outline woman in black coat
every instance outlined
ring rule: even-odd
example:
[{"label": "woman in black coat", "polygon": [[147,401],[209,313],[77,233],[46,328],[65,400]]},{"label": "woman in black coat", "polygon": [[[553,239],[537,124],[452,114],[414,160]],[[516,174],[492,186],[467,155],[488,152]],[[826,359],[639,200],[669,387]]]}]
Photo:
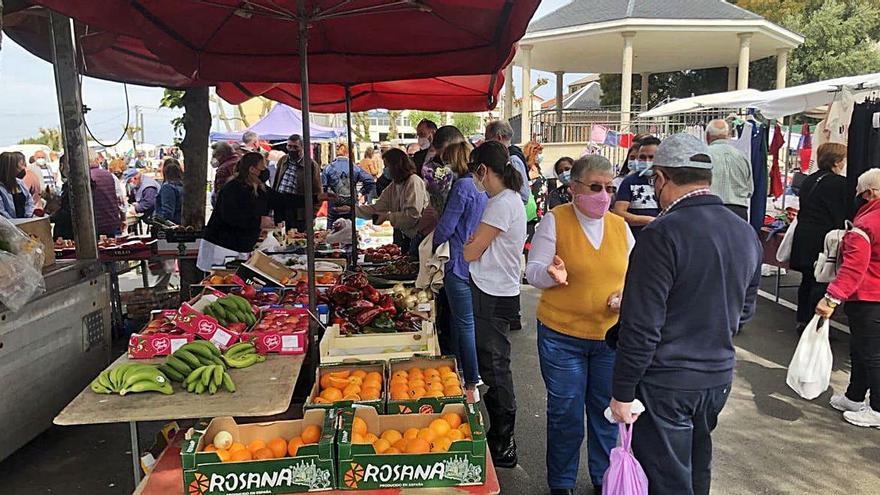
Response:
[{"label": "woman in black coat", "polygon": [[791,268],[802,273],[802,279],[798,293],[797,325],[800,332],[806,326],[814,314],[813,310],[824,295],[827,285],[816,282],[814,275],[814,264],[824,247],[825,236],[831,230],[843,228],[847,215],[847,195],[846,178],[839,174],[846,168],[847,147],[838,143],[826,143],[819,147],[817,154],[817,165],[819,170],[805,179],[799,191],[800,208],[793,240],[790,262]]},{"label": "woman in black coat", "polygon": [[250,152],[243,155],[236,165],[234,177],[223,186],[218,196],[214,210],[205,230],[197,264],[202,271],[208,271],[215,264],[221,264],[226,257],[244,257],[253,250],[260,237],[263,217],[267,217],[272,206],[275,202],[274,192],[265,186],[269,174],[266,162],[260,153]]}]

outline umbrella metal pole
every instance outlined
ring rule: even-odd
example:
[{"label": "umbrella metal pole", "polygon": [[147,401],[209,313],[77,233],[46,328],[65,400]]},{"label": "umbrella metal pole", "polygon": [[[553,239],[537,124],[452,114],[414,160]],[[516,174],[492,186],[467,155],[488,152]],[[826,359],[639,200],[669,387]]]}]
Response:
[{"label": "umbrella metal pole", "polygon": [[349,157],[349,170],[350,192],[352,196],[351,215],[351,230],[352,234],[351,255],[351,265],[356,268],[358,259],[357,251],[358,245],[358,236],[356,226],[356,221],[357,217],[356,210],[357,201],[356,182],[354,174],[354,152],[352,134],[351,94],[350,88],[347,84],[345,87],[345,96],[347,127],[347,138]]},{"label": "umbrella metal pole", "polygon": [[[299,47],[301,78],[301,91],[302,103],[304,172],[306,240],[308,298],[311,314],[317,314],[315,267],[314,211],[314,194],[313,179],[314,169],[312,159],[310,128],[308,67],[308,25],[307,25],[305,0],[299,0]],[[314,324],[310,324],[311,346],[311,366],[313,370],[317,368],[320,354],[319,339]]]}]

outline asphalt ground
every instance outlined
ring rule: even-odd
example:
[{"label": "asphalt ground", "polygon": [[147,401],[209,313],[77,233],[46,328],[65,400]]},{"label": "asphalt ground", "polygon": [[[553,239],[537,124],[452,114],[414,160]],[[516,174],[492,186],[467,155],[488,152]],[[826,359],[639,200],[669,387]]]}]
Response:
[{"label": "asphalt ground", "polygon": [[[761,297],[756,317],[736,339],[738,363],[731,395],[714,436],[713,494],[778,494],[867,495],[880,493],[880,430],[859,428],[849,425],[828,404],[830,390],[812,402],[801,399],[785,385],[786,369],[797,342],[792,310]],[[114,495],[133,491],[128,424],[113,424],[77,427],[52,427],[0,464],[0,494],[63,494]],[[517,421],[520,467],[498,471],[503,494],[548,494],[546,482],[545,389],[539,373],[534,315],[539,291],[526,286],[522,296],[524,329],[513,334],[513,368],[519,411]],[[833,328],[831,336],[835,359],[832,386],[836,391],[845,388],[849,375],[848,334]],[[586,450],[582,451],[577,494],[588,495],[592,490],[586,470]],[[148,447],[162,423],[140,424],[140,445]],[[784,289],[781,297],[794,301],[794,289]],[[772,293],[773,278],[766,278],[763,289]],[[797,283],[797,275],[786,277],[788,283]]]}]

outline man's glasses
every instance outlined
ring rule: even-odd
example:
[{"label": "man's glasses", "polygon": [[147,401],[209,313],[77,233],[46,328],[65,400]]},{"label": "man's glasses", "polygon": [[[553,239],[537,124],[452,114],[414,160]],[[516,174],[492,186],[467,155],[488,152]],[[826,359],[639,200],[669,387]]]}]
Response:
[{"label": "man's glasses", "polygon": [[610,194],[614,194],[616,191],[616,187],[612,185],[605,185],[597,183],[588,184],[580,180],[576,179],[573,181],[575,182],[589,188],[593,192],[597,193],[602,191],[603,189]]}]

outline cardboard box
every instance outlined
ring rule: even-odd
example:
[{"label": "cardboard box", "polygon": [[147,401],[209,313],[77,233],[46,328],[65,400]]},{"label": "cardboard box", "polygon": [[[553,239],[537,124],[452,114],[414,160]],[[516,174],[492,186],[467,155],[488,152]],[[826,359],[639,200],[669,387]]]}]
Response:
[{"label": "cardboard box", "polygon": [[44,257],[43,264],[43,268],[53,265],[56,259],[55,254],[55,245],[52,237],[50,220],[47,215],[46,217],[38,217],[22,219],[15,219],[9,220],[18,228],[35,239],[42,244]]},{"label": "cardboard box", "polygon": [[417,355],[432,356],[437,356],[441,355],[433,322],[423,319],[421,332],[368,334],[341,336],[338,325],[332,325],[328,327],[320,343],[321,363],[335,363],[350,360],[384,360],[410,358]]},{"label": "cardboard box", "polygon": [[[222,292],[207,288],[205,292],[188,302],[182,304],[175,321],[179,328],[196,335],[215,344],[220,350],[224,350],[240,340],[240,333],[224,327],[214,318],[206,315],[202,312],[210,303],[223,296]],[[260,315],[256,315],[258,320]]]},{"label": "cardboard box", "polygon": [[[232,417],[221,417],[201,420],[193,427],[194,431],[190,439],[184,441],[181,449],[184,495],[197,495],[287,494],[329,490],[334,487],[336,468],[334,457],[335,428],[337,417],[334,410],[306,410],[303,419],[298,420],[238,425]],[[237,462],[221,462],[216,453],[202,451],[220,430],[229,432],[235,441],[246,445],[254,440],[260,439],[267,442],[278,436],[288,441],[292,438],[300,436],[304,428],[310,425],[322,427],[322,434],[318,443],[300,446],[295,457]]]},{"label": "cardboard box", "polygon": [[[305,354],[308,345],[309,319],[308,311],[303,309],[268,308],[262,311],[260,321],[252,328],[240,336],[241,340],[254,343],[258,352],[262,354],[275,353],[287,355]],[[265,331],[258,330],[267,320],[284,321],[285,324],[272,325]],[[296,319],[295,323],[292,319]]]},{"label": "cardboard box", "polygon": [[369,490],[391,488],[435,488],[480,485],[485,483],[486,476],[487,448],[484,430],[478,414],[472,404],[450,404],[443,409],[443,413],[455,413],[461,415],[469,425],[472,433],[472,440],[460,440],[453,443],[448,452],[417,454],[377,454],[370,444],[352,444],[352,426],[355,415],[365,421],[369,432],[378,435],[389,428],[403,432],[410,428],[425,428],[435,419],[439,419],[442,414],[416,415],[380,415],[370,408],[344,409],[340,411],[341,425],[337,434],[338,469],[337,488],[345,490]]},{"label": "cardboard box", "polygon": [[[409,414],[413,413],[428,414],[441,412],[447,404],[460,404],[466,401],[464,394],[454,396],[432,397],[424,397],[417,399],[409,399],[405,400],[391,399],[390,387],[386,394],[386,413],[391,414]],[[415,357],[407,359],[395,359],[389,361],[389,381],[395,372],[402,370],[407,371],[413,368],[418,368],[422,370],[429,368],[437,369],[443,366],[448,367],[457,374],[459,387],[464,391],[464,384],[457,366],[457,362],[454,356],[440,356],[436,357]]]},{"label": "cardboard box", "polygon": [[175,322],[177,311],[173,310],[156,310],[151,312],[151,320],[140,333],[135,333],[130,336],[128,348],[128,357],[134,359],[147,359],[162,356],[168,356],[184,345],[194,340],[194,335],[181,329],[175,332],[162,330],[154,332],[145,332],[148,328],[155,326],[157,322],[166,323],[165,328],[172,327],[177,328]]},{"label": "cardboard box", "polygon": [[295,284],[299,278],[299,273],[289,268],[283,264],[259,251],[254,251],[250,259],[238,268],[237,274],[247,283],[251,285],[258,285],[264,287],[282,287]]},{"label": "cardboard box", "polygon": [[[385,362],[381,361],[366,361],[362,362],[354,362],[338,364],[321,365],[316,372],[316,376],[312,390],[304,405],[304,409],[332,409],[352,407],[355,405],[364,406],[368,406],[379,413],[385,413],[385,408],[384,397],[386,392],[387,376]],[[321,391],[320,387],[321,378],[326,374],[334,372],[354,371],[357,370],[362,370],[368,373],[374,371],[380,373],[383,378],[382,388],[379,399],[373,400],[363,400],[359,401],[343,400],[332,403],[325,403],[315,402]]]}]

